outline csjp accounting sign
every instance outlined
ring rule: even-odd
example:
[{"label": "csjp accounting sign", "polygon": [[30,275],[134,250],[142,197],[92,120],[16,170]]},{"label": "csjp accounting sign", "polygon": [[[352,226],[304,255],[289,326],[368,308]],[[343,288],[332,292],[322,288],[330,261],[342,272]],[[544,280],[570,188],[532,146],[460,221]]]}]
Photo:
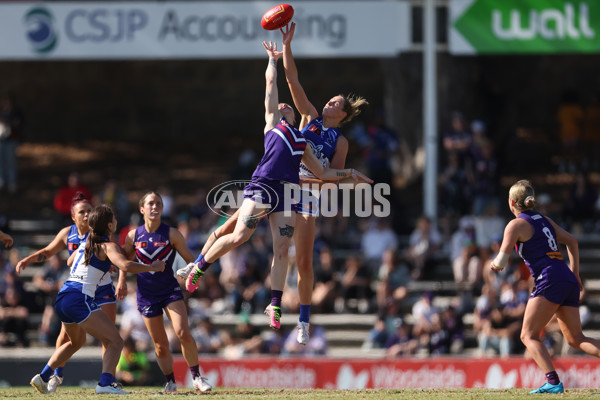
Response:
[{"label": "csjp accounting sign", "polygon": [[499,54],[520,53],[524,54],[559,53],[600,53],[600,0],[450,0],[449,42],[450,52],[454,54]]},{"label": "csjp accounting sign", "polygon": [[[265,1],[124,2],[0,2],[0,59],[155,59],[210,58],[261,58],[266,55],[260,42],[269,40],[281,42],[281,31],[265,31],[260,24],[261,17],[274,3]],[[410,6],[407,2],[365,0],[342,3],[338,1],[304,1],[295,3],[294,20],[297,24],[294,38],[296,55],[304,57],[390,57],[410,48]]]}]

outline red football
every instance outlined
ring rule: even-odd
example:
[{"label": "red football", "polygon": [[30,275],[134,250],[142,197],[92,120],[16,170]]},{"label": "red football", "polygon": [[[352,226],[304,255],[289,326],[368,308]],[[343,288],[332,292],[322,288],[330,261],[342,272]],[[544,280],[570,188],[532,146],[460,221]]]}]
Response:
[{"label": "red football", "polygon": [[294,14],[294,10],[292,6],[288,4],[280,4],[269,9],[263,16],[261,20],[261,24],[264,29],[269,30],[276,30],[281,28],[285,26],[289,23],[292,18]]}]

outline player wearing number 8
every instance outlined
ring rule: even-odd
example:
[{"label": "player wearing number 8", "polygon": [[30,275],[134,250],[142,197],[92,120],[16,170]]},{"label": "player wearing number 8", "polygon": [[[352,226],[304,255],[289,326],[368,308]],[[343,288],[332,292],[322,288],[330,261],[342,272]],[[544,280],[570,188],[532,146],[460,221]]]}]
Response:
[{"label": "player wearing number 8", "polygon": [[[563,335],[569,345],[596,357],[600,357],[600,341],[584,336],[582,331],[579,310],[579,294],[582,286],[579,274],[579,261],[578,242],[574,237],[550,219],[535,211],[535,194],[531,182],[521,179],[510,188],[508,203],[510,210],[516,218],[509,222],[505,229],[502,244],[498,255],[491,265],[492,270],[502,270],[508,262],[508,256],[514,247],[530,269],[535,285],[526,307],[521,335],[521,339],[534,360],[546,375],[547,383],[530,393],[564,393],[563,385],[556,372],[549,353],[545,346],[540,340],[540,333],[555,314]],[[569,262],[568,266],[564,261],[557,243],[566,245]]]}]

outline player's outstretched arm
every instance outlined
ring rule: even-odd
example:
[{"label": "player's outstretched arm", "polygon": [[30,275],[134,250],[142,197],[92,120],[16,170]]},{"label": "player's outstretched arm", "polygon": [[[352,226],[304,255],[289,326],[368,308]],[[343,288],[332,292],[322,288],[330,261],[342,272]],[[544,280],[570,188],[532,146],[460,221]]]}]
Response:
[{"label": "player's outstretched arm", "polygon": [[158,272],[163,271],[165,267],[165,262],[156,259],[151,265],[143,264],[128,260],[122,252],[120,246],[111,242],[103,243],[103,249],[111,263],[121,270],[132,273],[152,272],[150,271]]},{"label": "player's outstretched arm", "polygon": [[323,166],[309,148],[309,151],[305,151],[303,156],[302,161],[316,177],[322,180],[338,181],[347,178],[352,178],[357,181],[363,181],[369,183],[373,183],[373,180],[362,173],[354,169],[336,169]]},{"label": "player's outstretched arm", "polygon": [[301,116],[301,122],[298,128],[302,129],[306,124],[319,115],[317,110],[309,100],[303,88],[300,83],[298,76],[298,71],[292,54],[291,43],[295,30],[295,24],[293,21],[291,24],[281,29],[283,36],[283,60],[286,78],[292,97],[295,106]]},{"label": "player's outstretched arm", "polygon": [[66,247],[67,240],[68,234],[70,227],[65,227],[56,235],[52,242],[42,249],[35,252],[19,261],[16,266],[16,270],[18,274],[26,268],[30,262],[43,262],[53,256]]},{"label": "player's outstretched arm", "polygon": [[276,126],[281,116],[278,106],[279,102],[278,99],[277,76],[277,63],[282,54],[281,52],[277,51],[277,44],[269,41],[270,42],[263,42],[263,46],[267,52],[269,59],[265,74],[266,83],[265,96],[265,126],[264,133],[268,132]]}]

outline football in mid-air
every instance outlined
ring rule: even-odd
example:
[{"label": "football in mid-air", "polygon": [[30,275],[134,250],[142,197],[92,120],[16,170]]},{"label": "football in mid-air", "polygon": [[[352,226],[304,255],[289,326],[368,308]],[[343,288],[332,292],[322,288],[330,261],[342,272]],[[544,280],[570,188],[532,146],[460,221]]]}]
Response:
[{"label": "football in mid-air", "polygon": [[280,4],[273,7],[266,12],[263,16],[261,20],[261,25],[264,29],[269,30],[276,30],[281,28],[287,25],[291,20],[294,14],[294,10],[292,6],[288,4]]}]

